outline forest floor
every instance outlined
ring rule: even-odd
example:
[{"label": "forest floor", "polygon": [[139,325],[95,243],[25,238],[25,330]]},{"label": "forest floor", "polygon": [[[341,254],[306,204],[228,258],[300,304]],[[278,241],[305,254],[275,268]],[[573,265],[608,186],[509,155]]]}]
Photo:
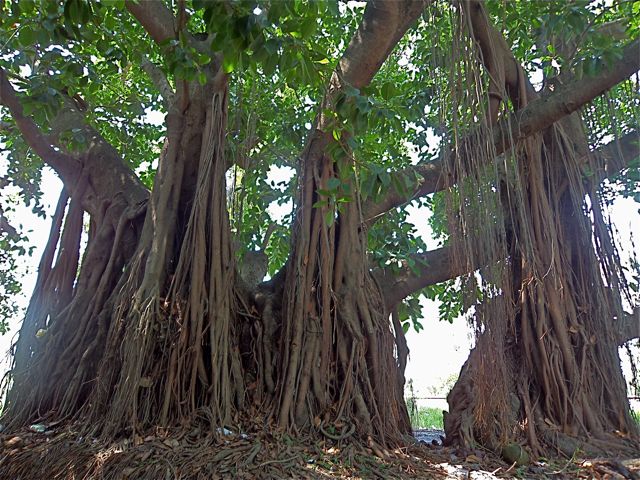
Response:
[{"label": "forest floor", "polygon": [[382,478],[482,480],[509,478],[536,479],[621,479],[640,480],[640,451],[637,459],[570,459],[533,462],[525,466],[510,466],[490,452],[457,450],[439,445],[439,431],[419,432],[417,437],[434,442],[409,442],[407,447],[391,451],[345,441],[294,438],[286,434],[254,429],[249,433],[239,433],[224,429],[212,434],[193,427],[179,431],[156,430],[143,436],[135,435],[117,442],[106,442],[82,435],[72,426],[36,424],[21,432],[0,433],[0,479],[136,479],[253,479],[314,478],[365,479]]}]

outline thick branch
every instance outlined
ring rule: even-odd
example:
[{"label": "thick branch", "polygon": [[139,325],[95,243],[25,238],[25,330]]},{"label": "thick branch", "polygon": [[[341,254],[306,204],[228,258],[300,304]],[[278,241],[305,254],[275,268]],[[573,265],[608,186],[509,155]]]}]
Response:
[{"label": "thick branch", "polygon": [[[453,260],[453,253],[451,247],[435,249],[413,257],[419,267],[417,273],[405,265],[399,272],[394,274],[390,269],[380,270],[374,272],[383,289],[387,308],[390,310],[407,296],[430,285],[451,279],[482,267],[484,265],[473,265],[466,271],[456,270]],[[600,182],[606,178],[612,178],[640,156],[639,137],[638,132],[635,131],[627,134],[618,140],[610,143],[593,152],[597,167],[595,180]]]},{"label": "thick branch", "polygon": [[407,296],[425,287],[451,279],[466,273],[465,271],[458,271],[454,270],[453,252],[450,247],[437,248],[414,256],[413,260],[416,261],[416,273],[406,265],[399,272],[394,274],[391,269],[380,269],[373,272],[384,293],[385,303],[388,311],[390,311]]},{"label": "thick branch", "polygon": [[[129,205],[135,205],[145,200],[148,196],[148,191],[133,172],[124,162],[116,150],[92,127],[83,123],[82,114],[72,107],[62,112],[57,123],[54,127],[58,127],[70,119],[74,121],[74,126],[80,129],[87,145],[87,150],[81,154],[73,156],[65,153],[59,148],[50,143],[60,133],[53,129],[53,135],[47,136],[43,134],[33,120],[25,116],[19,98],[6,76],[6,72],[0,68],[0,104],[7,107],[25,141],[44,162],[56,171],[71,195],[82,195],[78,199],[85,210],[91,214],[102,215],[106,207],[120,197]],[[64,120],[63,116],[70,117]]]},{"label": "thick branch", "polygon": [[339,62],[339,74],[344,81],[357,88],[361,88],[369,84],[393,49],[422,12],[427,2],[423,0],[376,0],[368,3],[361,22],[355,34],[352,38],[343,56]]},{"label": "thick branch", "polygon": [[[420,264],[418,276],[406,266],[402,271],[394,276],[390,271],[379,270],[374,273],[385,294],[385,304],[391,311],[408,295],[430,285],[452,279],[467,272],[454,270],[453,253],[451,247],[445,247],[429,251],[414,257]],[[632,313],[628,313],[621,319],[615,323],[619,345],[640,337],[640,307],[636,307]]]},{"label": "thick branch", "polygon": [[[362,21],[340,60],[330,80],[323,102],[323,108],[332,109],[336,96],[345,84],[358,88],[366,87],[371,81],[391,52],[409,28],[418,18],[429,0],[375,0],[367,3]],[[302,155],[311,163],[321,157],[332,140],[332,133],[328,123],[328,119],[321,115],[316,118],[315,130],[308,140]]]},{"label": "thick branch", "polygon": [[[431,0],[410,1],[382,0],[368,2],[361,22],[334,71],[323,100],[323,106],[330,108],[339,89],[335,88],[345,83],[360,89],[369,84],[388,56],[414,21],[416,21],[426,5]],[[321,158],[332,139],[332,132],[327,129],[322,116],[317,116],[315,122],[315,129],[307,141],[302,156],[306,162],[313,162]],[[290,257],[277,275],[282,279],[290,264]]]},{"label": "thick branch", "polygon": [[5,70],[0,67],[0,105],[7,107],[23,137],[25,141],[43,161],[53,168],[61,177],[65,181],[73,181],[77,176],[80,166],[78,161],[72,157],[57,150],[51,145],[46,137],[32,119],[24,115],[22,106],[12,86],[8,80]]},{"label": "thick branch", "polygon": [[165,7],[164,3],[156,0],[139,0],[138,2],[126,1],[126,7],[129,11],[138,21],[149,34],[152,39],[158,44],[175,37],[176,33],[175,24],[175,18],[169,9]]},{"label": "thick branch", "polygon": [[[331,78],[328,91],[323,102],[326,108],[330,108],[339,89],[347,84],[357,88],[362,88],[368,85],[379,70],[391,52],[409,28],[417,19],[425,7],[427,0],[374,0],[367,4],[362,20],[340,60]],[[308,144],[318,141],[312,154],[320,154],[331,140],[331,132],[325,130],[327,126],[322,116],[318,118],[316,129]]]},{"label": "thick branch", "polygon": [[[581,78],[559,88],[552,94],[535,100],[524,108],[497,123],[493,130],[493,144],[498,155],[511,147],[512,143],[522,140],[540,131],[577,110],[593,99],[632,75],[640,69],[640,40],[636,40],[623,49],[623,53],[621,58],[597,76]],[[454,172],[445,178],[442,167],[457,153],[453,149],[435,161],[417,165],[402,172],[410,176],[415,172],[423,178],[409,199],[392,190],[378,203],[368,202],[364,207],[364,217],[368,223],[373,223],[377,217],[391,209],[402,205],[414,199],[443,189],[453,185],[459,180]],[[462,144],[475,141],[476,135],[472,134],[461,141]],[[466,150],[463,148],[457,148],[458,152]]]},{"label": "thick branch", "polygon": [[603,70],[601,74],[593,77],[584,77],[559,88],[553,94],[533,102],[526,108],[512,115],[512,127],[508,121],[501,121],[494,133],[494,143],[500,154],[511,146],[509,139],[513,136],[516,141],[521,140],[548,127],[557,121],[574,112],[595,98],[640,70],[640,38],[627,46],[623,49],[621,58],[607,68]]},{"label": "thick branch", "polygon": [[18,238],[18,233],[15,227],[12,226],[8,220],[3,214],[1,207],[0,209],[0,233],[6,232],[9,237],[16,239]]},{"label": "thick branch", "polygon": [[516,110],[523,108],[530,101],[538,96],[506,41],[504,37],[490,22],[483,3],[478,0],[463,1],[464,10],[469,13],[471,34],[479,46],[482,56],[482,61],[489,73],[490,113],[492,124],[497,118],[499,105],[504,99],[506,93],[515,106]]},{"label": "thick branch", "polygon": [[594,152],[596,164],[596,181],[600,182],[606,178],[612,178],[619,174],[621,170],[629,166],[632,162],[640,157],[640,131],[634,130],[618,139],[617,141],[613,141]]}]

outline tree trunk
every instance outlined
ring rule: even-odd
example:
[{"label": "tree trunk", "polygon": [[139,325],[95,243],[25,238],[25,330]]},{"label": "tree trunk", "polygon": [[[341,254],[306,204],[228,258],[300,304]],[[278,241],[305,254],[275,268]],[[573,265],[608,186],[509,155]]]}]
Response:
[{"label": "tree trunk", "polygon": [[[628,288],[620,274],[618,254],[611,237],[609,223],[603,216],[597,185],[584,173],[596,170],[579,114],[574,113],[543,132],[518,143],[511,138],[512,154],[504,159],[504,173],[495,180],[500,189],[485,191],[492,173],[481,167],[455,162],[455,168],[465,172],[481,194],[475,210],[462,207],[458,211],[463,229],[484,231],[480,246],[459,242],[458,261],[477,266],[478,250],[495,256],[483,270],[484,301],[476,306],[477,343],[448,398],[450,410],[444,421],[448,442],[470,446],[479,443],[499,452],[515,442],[527,445],[534,455],[563,453],[571,457],[578,448],[590,454],[632,452],[639,447],[638,428],[631,415],[619,362],[616,320],[625,318],[619,298]],[[499,32],[491,25],[481,2],[470,0],[463,4],[471,36],[480,49],[482,61],[489,74],[487,116],[488,132],[497,124],[503,100],[508,99],[516,110],[524,109],[537,95]],[[495,155],[483,148],[481,139],[473,148],[478,157]],[[479,209],[497,220],[494,228],[490,218],[476,215]]]},{"label": "tree trunk", "polygon": [[[168,132],[150,200],[138,204],[114,203],[100,218],[92,216],[89,238],[77,283],[73,286],[78,260],[83,209],[73,200],[64,216],[67,196],[63,193],[33,301],[19,337],[13,384],[3,416],[15,427],[39,420],[67,418],[82,419],[88,429],[109,438],[150,427],[178,425],[205,411],[212,428],[244,422],[245,405],[250,404],[265,417],[273,416],[280,427],[313,432],[338,440],[354,435],[374,446],[397,442],[410,430],[394,348],[394,338],[379,288],[369,272],[359,206],[357,200],[336,211],[336,204],[318,193],[337,177],[356,199],[353,160],[346,160],[339,166],[324,153],[331,136],[323,133],[310,143],[301,160],[302,183],[291,257],[284,272],[262,286],[252,298],[237,280],[226,201],[225,176],[225,144],[227,105],[226,77],[218,75],[205,87],[190,85],[190,102],[185,110],[179,96],[167,115]],[[55,266],[50,268],[56,245],[60,252]]]},{"label": "tree trunk", "polygon": [[[624,319],[620,301],[613,302],[607,290],[624,291],[624,282],[615,269],[617,253],[612,243],[595,188],[584,177],[574,161],[588,152],[579,116],[573,115],[524,148],[526,163],[520,176],[525,189],[525,204],[513,207],[510,279],[499,286],[511,296],[503,295],[478,306],[475,319],[484,329],[448,398],[450,411],[445,418],[447,442],[467,445],[482,444],[499,451],[514,442],[526,444],[534,454],[564,454],[571,457],[577,449],[592,455],[630,453],[638,448],[638,428],[630,413],[623,376],[619,364],[616,318]],[[585,194],[590,199],[590,208],[585,205]]]},{"label": "tree trunk", "polygon": [[[5,416],[14,424],[23,424],[49,412],[61,417],[87,415],[95,419],[96,430],[115,434],[123,429],[176,423],[200,407],[210,408],[215,424],[229,423],[236,407],[243,405],[244,391],[235,324],[235,272],[226,203],[225,176],[225,145],[227,105],[226,77],[218,74],[206,87],[192,86],[189,107],[182,111],[176,101],[167,117],[168,133],[150,201],[136,205],[114,202],[100,219],[94,214],[79,278],[71,294],[77,259],[71,262],[63,256],[78,255],[82,210],[72,200],[65,219],[56,267],[49,269],[51,258],[44,260],[38,283],[46,286],[35,297],[19,338],[18,351],[30,352],[16,358],[15,377]],[[39,328],[47,333],[39,340],[29,332]],[[55,250],[58,239],[53,233],[47,251]]]},{"label": "tree trunk", "polygon": [[309,146],[303,158],[300,199],[291,257],[286,273],[282,313],[281,338],[276,365],[281,374],[276,386],[279,424],[283,427],[294,424],[300,426],[313,425],[321,431],[355,432],[361,437],[372,437],[382,442],[398,441],[410,428],[400,382],[394,379],[400,375],[394,354],[395,342],[379,287],[370,273],[366,256],[366,232],[361,229],[362,221],[358,200],[341,205],[322,193],[330,190],[329,183],[339,179],[342,194],[359,197],[354,180],[354,163],[350,156],[336,163],[325,153],[326,135]]}]

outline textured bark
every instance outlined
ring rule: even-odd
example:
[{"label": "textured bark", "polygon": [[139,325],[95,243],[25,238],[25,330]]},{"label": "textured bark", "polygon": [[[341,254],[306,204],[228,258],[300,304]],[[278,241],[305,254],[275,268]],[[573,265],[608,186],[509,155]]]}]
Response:
[{"label": "textured bark", "polygon": [[[225,198],[227,77],[218,71],[219,55],[206,69],[206,85],[178,81],[174,92],[152,64],[146,66],[168,104],[167,134],[152,192],[146,190],[116,152],[93,128],[80,127],[91,147],[77,156],[66,153],[22,113],[19,97],[0,70],[0,103],[8,107],[29,146],[59,173],[65,185],[37,285],[17,346],[13,383],[3,418],[11,428],[44,419],[82,420],[87,431],[113,438],[155,427],[166,428],[205,418],[210,430],[263,418],[291,431],[311,433],[338,441],[354,436],[379,453],[383,444],[399,444],[410,427],[402,390],[407,346],[396,314],[389,323],[389,313],[408,292],[463,272],[446,249],[419,256],[430,263],[419,274],[395,277],[370,272],[366,251],[366,226],[378,215],[407,201],[393,194],[362,212],[358,200],[338,208],[320,194],[331,178],[341,178],[357,196],[354,162],[347,150],[346,160],[336,161],[327,153],[334,140],[330,121],[321,114],[299,159],[299,187],[290,258],[285,269],[268,284],[239,288]],[[418,18],[427,1],[376,0],[368,3],[361,23],[330,80],[322,107],[331,110],[342,89],[366,87],[405,32]],[[629,74],[637,44],[629,46],[617,70],[572,85],[534,103],[513,80],[522,78],[515,64],[505,65],[506,50],[493,59],[485,48],[490,68],[506,67],[490,89],[495,98],[503,82],[522,108],[509,120],[496,123],[493,144],[498,153],[512,147],[504,138],[525,139],[558,120]],[[498,441],[489,426],[496,416],[469,416],[484,410],[469,401],[478,379],[484,380],[504,358],[517,362],[515,373],[531,370],[545,359],[542,350],[525,358],[513,347],[529,326],[520,317],[501,344],[491,335],[480,341],[452,396],[456,402],[446,428],[462,443],[477,438],[491,446]],[[571,411],[572,418],[533,405],[530,392],[548,394],[544,371],[542,377],[513,375],[509,384],[523,404],[507,410],[511,419],[535,422],[548,418],[571,433],[579,418],[605,430],[615,423],[610,412],[593,419],[588,413]],[[158,2],[126,2],[126,7],[159,45],[185,28],[185,2],[178,2],[179,20]],[[443,162],[416,167],[425,180],[414,194],[422,195],[458,182],[463,171],[442,172]],[[561,352],[591,348],[592,324]],[[82,259],[79,242],[84,211],[91,217],[89,239]],[[595,349],[610,362],[614,341],[607,335]],[[82,112],[67,108],[59,121],[82,123]],[[581,391],[579,408],[593,407],[596,388],[591,396]],[[184,35],[195,49],[208,48],[207,43]],[[574,205],[562,204],[568,226]],[[553,407],[564,406],[562,395],[554,392]],[[500,349],[500,359],[489,359],[485,352]],[[577,382],[575,365],[570,365],[570,382]],[[497,104],[492,102],[489,116],[496,121]],[[580,238],[573,238],[572,252],[579,252]],[[482,33],[481,18],[473,25]],[[531,346],[532,332],[523,344]],[[626,416],[617,420],[625,428]]]},{"label": "textured bark", "polygon": [[[487,262],[480,258],[474,259],[476,263],[464,268],[453,261],[454,252],[452,245],[420,253],[412,257],[418,267],[413,269],[407,265],[403,265],[398,272],[387,269],[374,268],[374,274],[378,280],[384,292],[385,303],[390,310],[406,297],[428,286],[451,279],[478,269],[485,267]],[[586,155],[580,159],[585,171],[592,166],[595,170],[589,180],[596,186],[606,179],[613,179],[640,158],[640,151],[639,132],[633,131]],[[620,343],[624,343],[623,338],[634,338],[640,335],[640,331],[633,337],[628,327],[620,328]]]},{"label": "textured bark", "polygon": [[[618,355],[618,340],[614,318],[624,318],[618,292],[624,291],[624,281],[619,276],[619,260],[599,204],[596,185],[583,178],[579,159],[590,156],[580,117],[574,113],[526,142],[515,136],[517,186],[511,185],[510,196],[518,199],[518,204],[504,202],[502,206],[508,213],[505,217],[515,240],[496,245],[496,251],[510,252],[508,267],[490,278],[504,293],[476,305],[476,320],[480,333],[475,346],[448,398],[450,409],[445,421],[448,442],[468,446],[481,444],[499,452],[512,443],[523,443],[535,454],[561,453],[572,456],[578,448],[590,454],[631,454],[640,446],[640,432],[631,415]],[[530,90],[521,83],[517,94],[510,87],[505,64],[514,62],[507,47],[494,39],[500,33],[490,25],[480,2],[467,2],[465,13],[473,18],[473,37],[483,52],[483,60],[491,78],[501,81],[488,89],[511,99],[513,104],[525,108]],[[498,109],[489,102],[489,123],[496,123]],[[473,251],[463,246],[463,260],[476,257]],[[502,73],[491,59],[502,58]],[[584,207],[584,197],[589,196],[591,208]],[[475,175],[472,166],[466,175]],[[521,71],[516,77],[525,78]]]},{"label": "textured bark", "polygon": [[[281,340],[278,344],[276,365],[282,376],[276,381],[277,415],[280,426],[313,425],[322,431],[328,425],[344,430],[353,423],[357,435],[383,443],[397,442],[410,428],[400,380],[391,382],[391,390],[382,377],[398,378],[398,364],[394,355],[394,341],[379,287],[369,272],[366,256],[366,234],[360,228],[362,218],[357,202],[350,203],[339,211],[327,201],[321,209],[312,206],[324,200],[317,190],[325,190],[328,179],[338,177],[347,180],[355,192],[352,158],[337,163],[325,152],[332,141],[329,121],[321,116],[317,120],[314,133],[303,153],[299,169],[301,178],[291,256],[286,270],[282,311]],[[401,2],[387,1],[368,4],[361,24],[340,62],[323,103],[324,108],[331,108],[340,90],[349,85],[360,89],[369,83],[397,42],[422,11],[425,2]]]}]

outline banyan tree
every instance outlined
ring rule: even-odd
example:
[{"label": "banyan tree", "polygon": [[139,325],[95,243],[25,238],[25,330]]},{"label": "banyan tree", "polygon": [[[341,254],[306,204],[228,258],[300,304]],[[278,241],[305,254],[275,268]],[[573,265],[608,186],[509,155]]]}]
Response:
[{"label": "banyan tree", "polygon": [[[638,448],[638,426],[631,415],[618,347],[640,335],[637,318],[630,314],[635,298],[606,208],[613,186],[628,194],[637,188],[640,50],[638,17],[631,1],[603,7],[599,2],[387,1],[354,2],[145,0],[104,2],[42,0],[2,3],[0,71],[1,138],[8,166],[0,185],[17,188],[25,201],[37,197],[41,168],[51,167],[64,183],[7,378],[2,423],[14,431],[37,422],[73,424],[99,439],[117,439],[159,428],[185,427],[202,418],[211,432],[259,423],[277,431],[364,443],[377,452],[406,442],[411,429],[403,394],[407,347],[403,331],[416,316],[416,298],[423,293],[456,303],[476,328],[476,345],[450,394],[445,424],[448,443],[495,450],[516,442],[534,455],[628,452]],[[407,208],[429,204],[443,246],[431,251],[407,221]],[[6,221],[0,235],[9,250],[23,240]],[[282,204],[288,213],[276,219],[269,208]],[[289,170],[291,179],[273,173]]]}]

